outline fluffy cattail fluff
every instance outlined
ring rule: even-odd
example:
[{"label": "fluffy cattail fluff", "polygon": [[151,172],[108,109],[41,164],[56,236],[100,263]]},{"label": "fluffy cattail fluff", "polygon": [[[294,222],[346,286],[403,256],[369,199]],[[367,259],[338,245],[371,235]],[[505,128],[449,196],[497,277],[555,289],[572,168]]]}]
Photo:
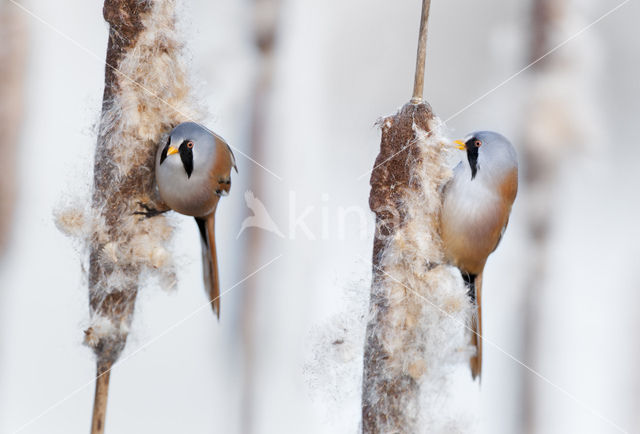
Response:
[{"label": "fluffy cattail fluff", "polygon": [[[57,213],[57,224],[64,232],[82,239],[89,251],[89,281],[90,325],[86,331],[85,341],[94,351],[98,360],[98,375],[105,373],[119,356],[125,345],[142,276],[156,275],[168,287],[175,281],[173,260],[167,246],[173,230],[165,216],[147,219],[135,214],[142,203],[157,209],[165,208],[155,192],[154,162],[158,144],[166,139],[168,132],[180,122],[199,119],[185,71],[186,62],[182,55],[182,46],[176,27],[176,2],[172,0],[153,1],[125,0],[105,0],[103,14],[110,27],[102,111],[94,164],[94,181],[90,210],[72,206]],[[94,412],[94,432],[101,432],[103,421],[97,420]],[[98,408],[98,387],[95,401]]]},{"label": "fluffy cattail fluff", "polygon": [[382,133],[381,146],[371,178],[370,208],[375,212],[377,224],[373,253],[373,280],[371,289],[370,310],[365,339],[363,390],[363,433],[404,432],[439,432],[443,429],[455,430],[455,415],[443,416],[437,403],[447,391],[448,375],[457,363],[467,361],[471,351],[465,325],[470,324],[471,304],[456,269],[444,264],[441,242],[438,232],[442,187],[452,175],[446,163],[447,151],[439,132],[439,122],[426,103],[404,105],[400,112],[381,121]]}]

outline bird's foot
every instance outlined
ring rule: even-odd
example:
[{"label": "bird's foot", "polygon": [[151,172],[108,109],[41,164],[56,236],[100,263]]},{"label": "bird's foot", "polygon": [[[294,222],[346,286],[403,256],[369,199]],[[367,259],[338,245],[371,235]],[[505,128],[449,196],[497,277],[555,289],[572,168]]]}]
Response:
[{"label": "bird's foot", "polygon": [[138,211],[134,212],[134,215],[141,215],[145,217],[146,218],[151,218],[160,215],[169,211],[169,209],[163,210],[158,210],[140,201],[137,202],[140,207],[144,209],[144,211]]},{"label": "bird's foot", "polygon": [[228,177],[220,177],[218,180],[218,186],[215,191],[218,196],[228,196],[231,185],[231,181],[230,177],[226,176]]}]

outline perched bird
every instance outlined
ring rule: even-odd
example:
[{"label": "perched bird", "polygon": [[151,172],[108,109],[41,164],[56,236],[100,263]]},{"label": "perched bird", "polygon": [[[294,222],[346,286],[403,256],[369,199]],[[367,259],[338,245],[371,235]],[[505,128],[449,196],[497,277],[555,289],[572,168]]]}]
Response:
[{"label": "perched bird", "polygon": [[160,197],[170,208],[179,213],[195,217],[201,236],[204,284],[211,301],[214,312],[219,319],[220,313],[220,294],[215,239],[215,213],[220,197],[228,194],[231,186],[230,173],[232,168],[237,169],[234,155],[226,142],[220,137],[196,123],[186,122],[180,124],[173,129],[165,145],[159,147],[156,158],[156,180]]},{"label": "perched bird", "polygon": [[516,196],[518,183],[518,165],[516,152],[511,143],[502,135],[488,130],[471,133],[465,141],[455,141],[459,150],[466,150],[466,156],[454,169],[453,178],[445,185],[440,225],[440,230],[446,256],[448,261],[459,268],[467,286],[469,295],[477,307],[477,315],[473,324],[472,344],[476,346],[477,351],[470,361],[472,375],[474,379],[480,375],[482,363],[482,326],[481,309],[482,275],[488,256],[496,249],[506,228],[513,203]]}]

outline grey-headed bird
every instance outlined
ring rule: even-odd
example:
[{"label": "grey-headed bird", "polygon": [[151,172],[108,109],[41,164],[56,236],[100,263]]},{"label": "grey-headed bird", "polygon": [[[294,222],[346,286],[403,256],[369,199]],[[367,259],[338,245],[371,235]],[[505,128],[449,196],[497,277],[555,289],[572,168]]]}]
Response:
[{"label": "grey-headed bird", "polygon": [[478,349],[470,361],[472,375],[474,379],[481,374],[482,362],[482,320],[481,313],[482,273],[488,257],[497,247],[506,228],[513,203],[516,196],[518,183],[518,165],[516,152],[511,143],[502,135],[489,131],[481,131],[470,134],[465,141],[455,141],[459,149],[466,151],[466,156],[454,169],[453,178],[445,185],[440,227],[445,254],[449,262],[458,267],[467,286],[469,295],[477,307],[477,315],[473,323],[472,343]]},{"label": "grey-headed bird", "polygon": [[211,301],[214,313],[220,318],[220,294],[215,239],[215,213],[220,197],[228,194],[231,186],[230,173],[232,168],[237,169],[234,156],[229,146],[222,138],[196,123],[186,122],[180,124],[173,129],[165,145],[159,147],[156,158],[156,180],[160,196],[170,208],[182,214],[195,217],[200,232],[202,249],[204,284]]}]

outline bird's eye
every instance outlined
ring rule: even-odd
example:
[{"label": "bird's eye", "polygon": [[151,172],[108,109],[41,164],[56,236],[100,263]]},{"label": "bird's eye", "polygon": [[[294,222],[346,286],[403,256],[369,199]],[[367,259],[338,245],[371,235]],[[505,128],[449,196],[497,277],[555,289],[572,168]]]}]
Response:
[{"label": "bird's eye", "polygon": [[192,141],[188,141],[190,142],[187,142],[187,146],[190,150],[191,149],[194,147],[194,143]]},{"label": "bird's eye", "polygon": [[475,146],[475,147],[479,148],[482,144],[483,143],[479,140],[475,140],[474,144]]}]

